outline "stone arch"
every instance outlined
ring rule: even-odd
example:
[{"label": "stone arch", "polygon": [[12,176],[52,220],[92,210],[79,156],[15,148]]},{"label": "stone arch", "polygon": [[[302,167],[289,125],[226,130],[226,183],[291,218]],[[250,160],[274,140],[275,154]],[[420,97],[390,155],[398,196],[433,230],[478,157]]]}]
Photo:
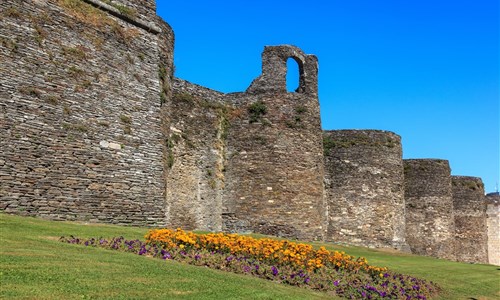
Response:
[{"label": "stone arch", "polygon": [[[300,93],[304,91],[305,89],[304,84],[305,86],[304,75],[304,66],[302,62],[299,58],[292,56],[291,56],[286,59],[287,72],[286,70],[286,80],[287,92],[295,92]],[[290,70],[290,62],[298,64],[297,65],[298,73],[296,77],[295,74],[291,74],[291,72],[297,71],[294,69]],[[291,85],[290,79],[293,79],[293,85]]]}]

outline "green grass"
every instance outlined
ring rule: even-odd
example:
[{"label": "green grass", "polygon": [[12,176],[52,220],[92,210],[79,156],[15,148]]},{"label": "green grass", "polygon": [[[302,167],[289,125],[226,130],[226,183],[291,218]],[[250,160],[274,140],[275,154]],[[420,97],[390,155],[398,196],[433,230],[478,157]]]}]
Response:
[{"label": "green grass", "polygon": [[142,238],[146,232],[146,228],[123,227],[104,225],[89,225],[67,222],[52,222],[39,219],[13,216],[0,213],[0,299],[181,299],[327,299],[327,295],[303,289],[286,286],[248,276],[239,275],[162,260],[144,257],[133,254],[61,243],[57,239],[63,235],[73,235],[81,237],[111,237],[123,235],[127,238]]},{"label": "green grass", "polygon": [[[250,277],[139,256],[132,254],[60,243],[58,237],[73,235],[81,237],[112,237],[122,235],[130,239],[143,237],[148,228],[124,227],[105,225],[91,225],[69,222],[54,222],[33,218],[14,216],[0,213],[0,299],[199,299],[332,299],[331,296],[309,290],[290,287]],[[500,272],[499,267],[488,265],[476,265],[452,262],[407,254],[380,251],[358,247],[344,247],[330,244],[314,243],[318,246],[323,245],[330,249],[341,250],[349,254],[368,258],[371,265],[387,266],[393,270],[432,280],[442,287],[443,291],[438,299],[500,299]]]}]

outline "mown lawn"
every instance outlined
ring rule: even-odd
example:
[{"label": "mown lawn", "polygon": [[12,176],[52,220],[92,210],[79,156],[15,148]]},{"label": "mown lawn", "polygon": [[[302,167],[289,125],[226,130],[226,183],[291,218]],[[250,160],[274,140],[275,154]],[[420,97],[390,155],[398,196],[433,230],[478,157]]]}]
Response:
[{"label": "mown lawn", "polygon": [[[147,228],[124,227],[105,225],[89,225],[67,222],[53,222],[39,219],[14,216],[0,213],[0,299],[207,299],[332,299],[331,296],[305,289],[290,287],[250,277],[139,256],[133,254],[116,252],[97,248],[90,248],[57,242],[59,237],[73,235],[81,237],[111,237],[123,235],[127,238],[142,238],[146,232]],[[341,250],[356,256],[366,256],[371,265],[386,266],[397,271],[431,280],[439,284],[443,289],[440,299],[500,299],[500,268],[489,265],[475,265],[451,262],[412,255],[379,251],[358,247],[345,247],[329,244],[321,244],[330,249]]]}]

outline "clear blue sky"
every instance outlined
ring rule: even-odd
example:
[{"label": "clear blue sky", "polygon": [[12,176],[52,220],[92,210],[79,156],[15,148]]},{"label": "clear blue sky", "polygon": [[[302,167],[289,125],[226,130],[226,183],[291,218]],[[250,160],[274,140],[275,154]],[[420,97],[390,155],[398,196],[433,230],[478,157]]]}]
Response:
[{"label": "clear blue sky", "polygon": [[493,192],[500,177],[500,116],[499,0],[432,0],[410,1],[390,0],[376,1],[368,0],[250,1],[157,1],[157,13],[174,28],[176,38],[174,58],[177,77],[223,92],[244,91],[261,70],[261,53],[265,45],[294,44],[308,53],[317,55],[319,60],[319,94],[323,129],[379,129],[392,131],[402,136],[404,158],[440,158],[449,159],[453,175],[482,176],[487,192]]}]

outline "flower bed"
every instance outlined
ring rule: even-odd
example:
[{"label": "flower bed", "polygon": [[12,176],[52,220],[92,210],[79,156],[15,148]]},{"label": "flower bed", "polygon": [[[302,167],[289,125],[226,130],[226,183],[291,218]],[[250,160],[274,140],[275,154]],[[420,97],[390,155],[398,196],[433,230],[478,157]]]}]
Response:
[{"label": "flower bed", "polygon": [[372,266],[363,258],[355,258],[342,252],[332,252],[322,247],[316,250],[311,245],[284,240],[260,239],[233,234],[197,234],[180,230],[159,229],[149,231],[144,242],[137,240],[126,240],[122,237],[114,238],[109,240],[100,238],[81,239],[73,237],[67,238],[62,237],[61,241],[75,244],[119,250],[164,259],[179,261],[195,265],[250,275],[286,284],[320,290],[351,299],[425,299],[437,293],[437,287],[431,282],[405,275],[393,273],[385,268]]}]

